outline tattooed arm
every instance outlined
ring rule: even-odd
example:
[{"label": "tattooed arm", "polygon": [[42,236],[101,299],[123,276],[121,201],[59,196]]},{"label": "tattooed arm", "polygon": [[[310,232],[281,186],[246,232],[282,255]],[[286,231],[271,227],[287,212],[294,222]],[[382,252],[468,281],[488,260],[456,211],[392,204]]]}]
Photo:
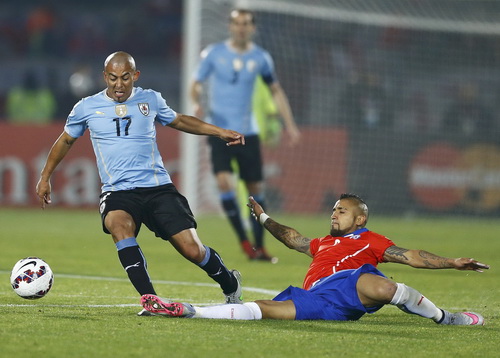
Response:
[{"label": "tattooed arm", "polygon": [[294,249],[311,257],[310,246],[311,239],[305,237],[293,228],[280,224],[267,216],[260,205],[255,201],[253,197],[249,197],[249,203],[246,205],[250,208],[252,215],[258,221],[260,221],[261,215],[265,215],[267,218],[263,224],[264,227],[276,238],[289,248]]},{"label": "tattooed arm", "polygon": [[280,224],[269,217],[264,223],[264,227],[276,238],[289,248],[297,250],[299,252],[304,253],[311,257],[310,246],[311,239],[302,236],[299,232],[294,229]]},{"label": "tattooed arm", "polygon": [[484,269],[489,269],[489,266],[481,263],[471,258],[448,258],[439,256],[423,250],[410,250],[395,246],[391,246],[384,252],[384,260],[387,262],[392,262],[404,264],[417,268],[439,269],[448,268],[453,268],[459,270],[471,270],[480,272]]}]

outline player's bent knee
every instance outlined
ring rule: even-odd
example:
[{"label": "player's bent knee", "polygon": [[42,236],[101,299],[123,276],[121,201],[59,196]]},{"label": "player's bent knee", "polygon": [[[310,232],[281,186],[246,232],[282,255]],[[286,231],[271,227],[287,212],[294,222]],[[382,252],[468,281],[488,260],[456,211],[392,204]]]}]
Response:
[{"label": "player's bent knee", "polygon": [[396,291],[397,287],[396,283],[384,277],[367,273],[361,275],[358,280],[357,287],[358,295],[363,305],[370,306],[381,304],[388,304],[392,299]]},{"label": "player's bent knee", "polygon": [[396,283],[389,280],[385,280],[378,288],[378,295],[383,303],[389,303],[392,299],[393,298],[396,291],[397,287]]}]

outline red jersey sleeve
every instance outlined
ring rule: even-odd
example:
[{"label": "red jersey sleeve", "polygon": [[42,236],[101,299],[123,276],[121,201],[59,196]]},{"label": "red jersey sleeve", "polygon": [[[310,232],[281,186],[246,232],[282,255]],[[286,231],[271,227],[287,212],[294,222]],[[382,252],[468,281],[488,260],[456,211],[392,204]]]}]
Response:
[{"label": "red jersey sleeve", "polygon": [[370,238],[370,244],[372,248],[372,252],[376,255],[377,259],[377,261],[381,263],[385,262],[383,258],[385,252],[388,247],[395,245],[393,241],[382,235],[373,232],[369,232]]},{"label": "red jersey sleeve", "polygon": [[312,239],[312,241],[310,243],[310,248],[309,248],[312,255],[314,256],[317,252],[319,248],[320,244],[320,239],[318,238],[314,238],[316,239]]}]

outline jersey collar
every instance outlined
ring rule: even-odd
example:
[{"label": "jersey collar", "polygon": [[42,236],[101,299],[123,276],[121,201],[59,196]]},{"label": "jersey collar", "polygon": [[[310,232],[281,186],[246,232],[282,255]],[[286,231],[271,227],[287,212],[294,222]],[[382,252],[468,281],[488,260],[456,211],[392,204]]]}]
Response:
[{"label": "jersey collar", "polygon": [[359,229],[355,231],[345,235],[342,237],[353,237],[353,238],[360,235],[362,233],[369,231],[367,228],[362,228],[360,229]]},{"label": "jersey collar", "polygon": [[[114,99],[113,99],[107,95],[107,89],[105,89],[104,88],[103,93],[106,99],[111,100],[109,101],[115,102]],[[134,96],[136,92],[136,87],[133,87],[132,91],[130,96],[125,102],[134,97]]]},{"label": "jersey collar", "polygon": [[253,42],[250,42],[247,50],[243,51],[241,51],[232,45],[230,39],[226,39],[225,43],[227,47],[230,51],[241,55],[244,54],[251,52],[254,48],[254,46],[255,46]]}]

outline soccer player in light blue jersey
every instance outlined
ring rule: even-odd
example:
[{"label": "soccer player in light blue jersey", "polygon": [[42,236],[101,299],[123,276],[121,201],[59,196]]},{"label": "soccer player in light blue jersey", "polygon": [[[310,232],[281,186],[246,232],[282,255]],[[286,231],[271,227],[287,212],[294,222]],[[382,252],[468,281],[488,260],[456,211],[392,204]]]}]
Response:
[{"label": "soccer player in light blue jersey", "polygon": [[199,266],[222,287],[227,303],[241,303],[241,287],[239,271],[228,270],[215,250],[202,244],[196,232],[196,222],[185,197],[177,191],[165,167],[157,146],[155,123],[193,134],[218,137],[229,146],[245,144],[244,136],[236,131],[218,127],[200,120],[195,117],[177,113],[170,108],[159,92],[134,86],[140,75],[132,56],[124,52],[116,52],[107,57],[104,64],[104,78],[107,88],[78,102],[69,115],[63,132],[51,148],[36,188],[42,208],[51,203],[51,190],[50,177],[76,141],[88,128],[96,157],[98,169],[102,184],[102,192],[99,205],[104,232],[111,234],[117,248],[119,258],[131,282],[141,296],[145,294],[156,294],[146,268],[146,261],[136,239],[142,223],[163,240],[169,241],[182,256]]},{"label": "soccer player in light blue jersey", "polygon": [[229,25],[230,39],[210,45],[201,52],[201,60],[191,87],[191,96],[195,106],[195,115],[199,118],[205,117],[201,104],[204,81],[209,81],[209,107],[206,112],[206,120],[220,127],[235,130],[246,136],[246,147],[227,147],[218,138],[209,138],[212,164],[220,195],[222,206],[233,228],[237,234],[243,249],[250,259],[259,259],[269,261],[276,261],[264,249],[262,228],[251,220],[255,243],[255,250],[249,242],[240,213],[233,176],[232,160],[236,160],[240,178],[244,181],[249,194],[255,198],[260,205],[264,205],[262,160],[257,122],[252,109],[252,97],[256,80],[259,75],[269,87],[285,125],[291,144],[295,144],[299,141],[300,133],[296,125],[285,93],[277,80],[272,59],[269,53],[251,41],[256,29],[254,14],[249,10],[237,9],[230,13]]}]

